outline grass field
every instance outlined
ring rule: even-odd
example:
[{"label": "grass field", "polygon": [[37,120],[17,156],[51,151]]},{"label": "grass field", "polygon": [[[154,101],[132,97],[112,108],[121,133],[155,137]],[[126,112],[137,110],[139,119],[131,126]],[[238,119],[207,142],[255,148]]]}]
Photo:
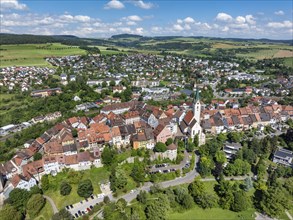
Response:
[{"label": "grass field", "polygon": [[0,45],[0,67],[11,66],[51,66],[44,59],[45,57],[56,56],[76,55],[87,54],[84,50],[79,49],[78,47],[74,46],[63,45],[59,43],[55,43],[51,44],[33,44],[11,45]]},{"label": "grass field", "polygon": [[36,220],[44,220],[51,219],[52,215],[53,215],[53,211],[51,206],[49,202],[47,200],[45,205],[39,214],[35,219]]},{"label": "grass field", "polygon": [[284,58],[284,64],[288,66],[293,68],[293,57],[289,57],[291,58]]},{"label": "grass field", "polygon": [[202,209],[197,206],[196,206],[190,210],[187,211],[182,213],[171,213],[167,215],[167,219],[170,220],[206,220],[213,220],[211,219],[220,220],[236,220],[243,219],[247,220],[251,219],[251,220],[255,218],[254,209],[248,209],[247,211],[239,212],[239,213],[228,210],[226,210],[219,208],[206,209]]},{"label": "grass field", "polygon": [[[71,192],[68,196],[64,196],[60,195],[59,188],[60,185],[62,181],[64,181],[68,180],[68,172],[61,172],[54,177],[50,176],[49,178],[50,182],[50,189],[44,193],[53,199],[58,209],[61,209],[68,205],[76,203],[82,200],[84,200],[84,198],[80,197],[77,193],[78,184],[71,184],[72,188]],[[100,187],[100,183],[103,181],[108,181],[109,176],[109,172],[103,167],[101,168],[94,168],[87,170],[77,172],[81,174],[82,175],[77,177],[81,180],[78,181],[79,182],[82,180],[89,179],[90,179],[93,185],[94,190],[94,194],[98,194],[101,193]]]}]

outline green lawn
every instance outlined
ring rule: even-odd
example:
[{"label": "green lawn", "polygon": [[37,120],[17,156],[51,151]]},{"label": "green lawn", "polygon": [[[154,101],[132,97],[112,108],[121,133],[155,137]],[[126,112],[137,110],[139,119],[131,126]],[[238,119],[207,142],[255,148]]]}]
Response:
[{"label": "green lawn", "polygon": [[77,194],[78,182],[82,181],[80,180],[90,179],[92,182],[94,190],[94,194],[98,194],[101,193],[100,187],[100,183],[104,181],[108,181],[109,176],[109,172],[105,169],[107,168],[101,167],[103,168],[93,168],[88,170],[75,172],[79,174],[74,177],[76,183],[70,183],[72,187],[72,190],[69,196],[61,196],[59,191],[59,187],[62,181],[67,181],[69,182],[73,180],[73,178],[70,178],[67,171],[59,173],[56,177],[49,176],[50,185],[50,189],[44,193],[53,199],[58,209],[64,208],[67,205],[73,204],[78,202],[84,199]]},{"label": "green lawn", "polygon": [[37,220],[46,220],[51,219],[52,215],[53,215],[53,211],[51,206],[49,202],[47,200],[45,205],[38,216],[34,219]]},{"label": "green lawn", "polygon": [[293,57],[288,57],[290,58],[284,58],[284,63],[285,65],[293,68]]},{"label": "green lawn", "polygon": [[76,55],[87,54],[84,50],[79,49],[78,47],[74,46],[63,45],[59,43],[55,43],[51,44],[33,44],[11,45],[0,45],[1,52],[0,61],[0,67],[11,66],[49,66],[51,65],[44,60],[45,57],[56,56]]},{"label": "green lawn", "polygon": [[202,220],[205,219],[209,220],[216,219],[218,220],[223,219],[223,220],[234,219],[236,220],[243,219],[247,220],[255,218],[254,209],[250,209],[246,211],[237,213],[229,210],[226,210],[219,208],[206,209],[206,210],[202,209],[197,206],[196,206],[190,210],[187,211],[182,213],[170,213],[167,215],[167,219],[172,220],[194,220],[198,219]]}]

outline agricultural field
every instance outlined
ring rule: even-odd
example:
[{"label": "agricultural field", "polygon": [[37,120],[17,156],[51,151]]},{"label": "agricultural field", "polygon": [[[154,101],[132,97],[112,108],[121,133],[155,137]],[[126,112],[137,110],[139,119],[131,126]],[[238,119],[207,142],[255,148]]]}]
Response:
[{"label": "agricultural field", "polygon": [[49,43],[47,44],[33,44],[11,45],[0,45],[0,67],[13,66],[50,66],[50,64],[45,61],[45,57],[55,56],[78,55],[86,54],[86,51],[82,50],[75,46],[71,46],[65,45],[58,43]]}]

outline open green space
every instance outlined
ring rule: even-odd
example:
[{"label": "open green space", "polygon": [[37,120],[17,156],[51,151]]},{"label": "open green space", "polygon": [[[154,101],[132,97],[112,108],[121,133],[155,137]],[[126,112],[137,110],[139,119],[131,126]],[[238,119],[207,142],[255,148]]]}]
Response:
[{"label": "open green space", "polygon": [[45,205],[46,206],[44,206],[39,214],[35,219],[36,220],[44,220],[51,219],[52,215],[53,215],[53,211],[51,206],[49,202],[47,200]]},{"label": "open green space", "polygon": [[[103,167],[99,168],[92,168],[88,170],[81,171],[75,172],[70,172],[66,171],[59,173],[54,177],[49,175],[49,179],[50,185],[49,190],[46,191],[45,194],[53,199],[58,209],[61,209],[68,205],[76,203],[84,199],[77,194],[78,183],[86,179],[90,179],[92,183],[94,190],[93,194],[97,194],[101,193],[100,187],[100,183],[108,181],[109,177],[109,172]],[[66,196],[61,196],[59,187],[63,181],[67,181],[72,187],[71,193]]]},{"label": "open green space", "polygon": [[284,64],[289,67],[292,67],[293,69],[293,57],[287,57],[289,58],[284,58]]},{"label": "open green space", "polygon": [[32,44],[10,45],[0,45],[0,67],[13,66],[50,66],[50,64],[44,60],[45,57],[58,56],[75,55],[79,55],[86,54],[86,51],[80,49],[76,46],[71,46],[65,45],[58,43],[50,43],[46,44]]},{"label": "open green space", "polygon": [[172,220],[194,220],[198,219],[202,220],[205,219],[210,220],[215,219],[219,220],[221,219],[225,220],[232,219],[243,219],[247,220],[251,219],[255,219],[254,209],[248,209],[247,211],[239,212],[235,212],[228,210],[226,210],[219,208],[203,209],[196,206],[195,207],[185,212],[181,213],[169,213],[167,217],[167,219]]}]

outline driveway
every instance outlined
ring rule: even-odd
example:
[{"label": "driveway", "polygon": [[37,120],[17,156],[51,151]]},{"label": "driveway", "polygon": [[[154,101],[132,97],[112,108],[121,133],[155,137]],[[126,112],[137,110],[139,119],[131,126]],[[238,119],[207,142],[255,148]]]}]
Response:
[{"label": "driveway", "polygon": [[54,215],[55,214],[58,213],[58,210],[54,202],[50,197],[43,195],[44,198],[50,203],[53,210]]}]

